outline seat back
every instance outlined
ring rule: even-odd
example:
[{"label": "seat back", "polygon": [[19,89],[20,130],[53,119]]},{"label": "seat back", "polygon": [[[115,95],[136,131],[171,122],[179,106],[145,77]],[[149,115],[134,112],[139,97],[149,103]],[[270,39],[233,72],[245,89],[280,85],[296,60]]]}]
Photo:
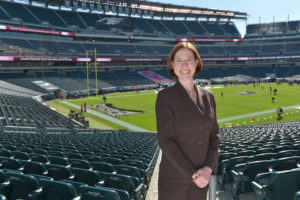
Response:
[{"label": "seat back", "polygon": [[6,173],[6,177],[9,181],[10,182],[8,191],[7,195],[8,199],[29,199],[29,194],[35,190],[36,190],[39,188],[39,184],[37,180],[32,176],[23,174],[16,172],[11,171],[7,171]]},{"label": "seat back", "polygon": [[114,169],[112,165],[108,163],[102,162],[90,162],[91,165],[93,169],[94,170],[103,172],[112,173],[114,172]]},{"label": "seat back", "polygon": [[42,199],[45,200],[60,200],[73,199],[77,197],[79,197],[74,187],[69,183],[64,182],[60,181],[42,180],[40,180],[40,184],[42,185]]},{"label": "seat back", "polygon": [[55,156],[49,156],[47,157],[51,164],[61,165],[64,166],[68,166],[69,164],[68,160],[66,158]]},{"label": "seat back", "polygon": [[298,167],[297,164],[297,162],[294,157],[286,157],[288,158],[283,158],[276,160],[276,161],[272,167],[275,171],[280,171],[293,169]]},{"label": "seat back", "polygon": [[47,171],[44,165],[41,163],[36,162],[32,161],[21,161],[21,162],[24,167],[23,172],[27,174],[34,174],[43,175],[47,173]]},{"label": "seat back", "polygon": [[79,159],[69,159],[69,165],[70,163],[71,167],[78,168],[87,169],[91,169],[91,167],[88,161]]},{"label": "seat back", "polygon": [[107,188],[99,188],[88,186],[81,186],[79,189],[81,197],[82,200],[121,200],[119,194],[115,191],[111,189]]},{"label": "seat back", "polygon": [[283,171],[278,173],[276,177],[273,182],[270,183],[270,185],[272,189],[273,194],[271,196],[271,200],[293,199],[295,194],[299,189],[300,187],[300,169],[296,169],[298,170]]},{"label": "seat back", "polygon": [[47,164],[49,165],[45,165],[46,169],[48,170],[48,172],[47,176],[49,176],[53,178],[55,180],[61,180],[70,178],[72,175],[72,173],[70,169],[64,166],[59,165]]},{"label": "seat back", "polygon": [[100,183],[99,182],[103,180],[102,176],[98,173],[95,171],[85,169],[75,168],[71,168],[72,171],[74,175],[74,177],[73,181],[80,182],[80,183],[84,183],[90,186],[95,186]]},{"label": "seat back", "polygon": [[29,156],[28,153],[24,152],[17,151],[13,151],[12,153],[14,158],[16,159],[25,160],[29,160]]},{"label": "seat back", "polygon": [[33,153],[31,153],[30,156],[31,161],[33,161],[43,163],[49,163],[49,160],[48,160],[46,155],[39,154]]},{"label": "seat back", "polygon": [[16,170],[20,170],[22,166],[20,161],[16,160],[16,159],[4,157],[0,157],[1,169],[7,169]]}]

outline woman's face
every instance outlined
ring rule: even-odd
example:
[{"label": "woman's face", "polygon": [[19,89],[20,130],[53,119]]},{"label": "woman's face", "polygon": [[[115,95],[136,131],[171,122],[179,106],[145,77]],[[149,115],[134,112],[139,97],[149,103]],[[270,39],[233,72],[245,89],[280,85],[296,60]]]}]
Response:
[{"label": "woman's face", "polygon": [[186,48],[183,48],[176,52],[172,65],[174,70],[174,73],[177,75],[178,79],[184,80],[193,79],[193,77],[195,73],[196,67],[198,63],[198,60],[196,60],[192,51]]}]

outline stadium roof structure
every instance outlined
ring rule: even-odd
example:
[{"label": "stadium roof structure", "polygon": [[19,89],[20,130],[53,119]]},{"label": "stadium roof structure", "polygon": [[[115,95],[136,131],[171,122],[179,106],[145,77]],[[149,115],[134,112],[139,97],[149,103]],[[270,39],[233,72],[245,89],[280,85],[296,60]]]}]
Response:
[{"label": "stadium roof structure", "polygon": [[123,14],[144,16],[157,17],[168,17],[172,18],[179,17],[190,18],[188,17],[197,18],[203,18],[226,19],[247,19],[247,13],[243,12],[239,12],[226,10],[213,9],[196,7],[181,5],[168,4],[156,2],[140,0],[72,0],[74,1],[66,0],[34,0],[37,2],[41,2],[50,5],[71,7],[76,10],[78,8],[89,9],[94,10],[92,9],[100,10],[104,12],[112,12],[117,14],[121,13]]}]

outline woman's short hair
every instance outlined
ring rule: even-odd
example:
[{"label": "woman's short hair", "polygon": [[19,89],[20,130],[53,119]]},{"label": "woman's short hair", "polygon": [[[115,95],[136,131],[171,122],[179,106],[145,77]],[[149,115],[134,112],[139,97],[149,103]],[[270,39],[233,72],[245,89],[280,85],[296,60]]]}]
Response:
[{"label": "woman's short hair", "polygon": [[170,75],[175,78],[178,78],[174,71],[172,64],[174,61],[175,54],[181,49],[186,48],[192,51],[193,54],[195,58],[195,60],[199,60],[198,61],[194,75],[194,77],[198,75],[201,71],[203,66],[202,61],[202,60],[199,53],[197,49],[192,43],[188,42],[180,42],[174,46],[172,50],[169,54],[167,61],[167,68],[169,72]]}]

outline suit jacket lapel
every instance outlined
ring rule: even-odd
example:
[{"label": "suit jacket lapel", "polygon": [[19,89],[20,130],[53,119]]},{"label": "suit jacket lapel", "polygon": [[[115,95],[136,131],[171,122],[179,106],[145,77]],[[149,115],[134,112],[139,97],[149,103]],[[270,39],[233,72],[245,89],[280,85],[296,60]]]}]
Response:
[{"label": "suit jacket lapel", "polygon": [[175,87],[177,92],[178,92],[178,96],[182,99],[183,103],[189,107],[189,108],[195,112],[196,111],[197,113],[202,115],[203,114],[203,110],[201,102],[201,94],[196,86],[197,92],[197,98],[198,104],[197,106],[189,96],[187,92],[184,88],[179,81],[176,81],[175,85],[173,86]]}]

